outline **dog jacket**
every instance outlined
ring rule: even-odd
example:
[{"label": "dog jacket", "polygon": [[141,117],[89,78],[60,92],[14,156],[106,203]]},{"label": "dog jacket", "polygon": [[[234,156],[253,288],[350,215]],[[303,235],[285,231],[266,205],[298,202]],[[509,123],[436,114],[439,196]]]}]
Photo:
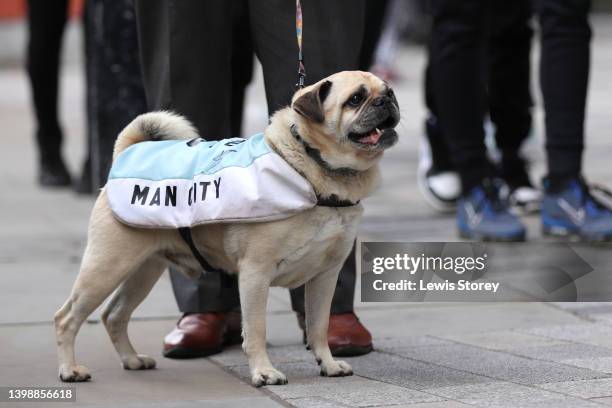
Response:
[{"label": "dog jacket", "polygon": [[202,139],[158,141],[147,141],[134,144],[118,155],[111,168],[106,188],[109,204],[115,217],[125,224],[141,227],[170,228],[192,227],[200,224],[224,222],[247,222],[266,221],[285,218],[316,205],[317,197],[310,183],[268,146],[262,133],[247,139],[235,138],[209,142]]}]

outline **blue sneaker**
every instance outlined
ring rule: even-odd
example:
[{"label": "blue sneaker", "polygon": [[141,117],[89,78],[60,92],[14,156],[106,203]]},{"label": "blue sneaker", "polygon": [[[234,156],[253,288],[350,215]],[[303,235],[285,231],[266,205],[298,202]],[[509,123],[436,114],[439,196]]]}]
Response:
[{"label": "blue sneaker", "polygon": [[459,232],[461,237],[469,239],[485,241],[524,241],[526,234],[526,229],[517,217],[510,213],[507,203],[500,199],[498,187],[488,180],[484,180],[483,184],[473,188],[459,199],[457,210],[457,220]]},{"label": "blue sneaker", "polygon": [[566,183],[563,188],[552,191],[549,179],[544,181],[545,192],[541,209],[543,232],[546,235],[576,238],[587,241],[607,241],[612,240],[612,209],[594,196],[594,194],[612,197],[612,193],[600,187],[590,187],[579,177]]}]

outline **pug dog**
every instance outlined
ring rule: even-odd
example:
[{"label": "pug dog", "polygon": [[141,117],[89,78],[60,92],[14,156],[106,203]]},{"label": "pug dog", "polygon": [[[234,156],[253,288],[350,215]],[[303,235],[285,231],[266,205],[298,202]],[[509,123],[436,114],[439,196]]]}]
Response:
[{"label": "pug dog", "polygon": [[[398,101],[389,85],[371,73],[345,70],[295,92],[290,107],[276,111],[264,133],[266,143],[311,184],[321,204],[281,220],[245,223],[215,223],[192,227],[192,242],[211,266],[238,276],[242,317],[243,349],[248,358],[252,383],[256,386],[288,383],[285,375],[272,366],[266,350],[266,306],[270,286],[294,288],[305,284],[305,301],[307,342],[314,354],[322,376],[352,376],[350,364],[332,358],[327,339],[330,308],[339,271],[355,240],[362,211],[360,201],[372,192],[379,178],[378,163],[386,150],[399,140],[395,128],[400,119]],[[114,291],[102,315],[102,319],[124,369],[134,370],[155,368],[156,362],[150,357],[137,353],[129,339],[127,327],[131,314],[147,295],[169,263],[174,263],[189,276],[197,276],[202,270],[189,247],[173,229],[138,228],[124,224],[115,218],[109,207],[106,191],[102,189],[92,211],[88,233],[88,240],[79,273],[68,299],[54,316],[57,341],[60,379],[65,382],[86,381],[92,378],[87,368],[75,361],[75,339],[82,322]],[[139,116],[121,132],[115,144],[114,157],[133,144],[148,140],[191,139],[198,136],[189,122],[180,116],[164,112],[154,112]]]}]

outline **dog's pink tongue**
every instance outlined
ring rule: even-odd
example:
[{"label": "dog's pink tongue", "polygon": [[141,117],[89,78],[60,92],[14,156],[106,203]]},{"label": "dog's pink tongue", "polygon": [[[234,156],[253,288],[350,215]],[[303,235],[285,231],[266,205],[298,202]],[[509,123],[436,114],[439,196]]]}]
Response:
[{"label": "dog's pink tongue", "polygon": [[381,132],[377,129],[375,129],[366,136],[360,139],[359,140],[360,143],[367,144],[376,144],[379,140],[381,136],[382,132]]}]

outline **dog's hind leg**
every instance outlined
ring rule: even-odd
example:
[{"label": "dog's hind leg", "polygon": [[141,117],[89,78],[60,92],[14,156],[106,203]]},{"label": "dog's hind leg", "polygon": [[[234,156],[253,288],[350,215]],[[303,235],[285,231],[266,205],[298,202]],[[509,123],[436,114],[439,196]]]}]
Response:
[{"label": "dog's hind leg", "polygon": [[305,311],[307,340],[309,345],[313,351],[317,362],[321,368],[321,375],[333,377],[338,376],[348,376],[353,374],[352,369],[350,365],[344,361],[334,360],[329,347],[327,334],[328,332],[329,318],[332,300],[338,278],[338,274],[341,264],[337,267],[329,270],[316,276],[305,284]]},{"label": "dog's hind leg", "polygon": [[160,257],[154,256],[146,261],[121,284],[106,307],[102,315],[102,319],[113,344],[120,358],[123,368],[131,370],[148,369],[154,368],[156,364],[154,359],[136,352],[129,339],[127,328],[131,315],[136,308],[147,296],[165,269],[167,263]]},{"label": "dog's hind leg", "polygon": [[[87,368],[76,364],[74,346],[76,336],[80,327],[85,320],[129,275],[133,271],[156,250],[155,239],[146,233],[120,224],[109,214],[99,214],[103,207],[90,225],[89,242],[85,251],[81,267],[69,298],[54,316],[57,342],[60,380],[68,382],[85,381],[91,378]],[[99,199],[95,206],[101,205]]]}]

